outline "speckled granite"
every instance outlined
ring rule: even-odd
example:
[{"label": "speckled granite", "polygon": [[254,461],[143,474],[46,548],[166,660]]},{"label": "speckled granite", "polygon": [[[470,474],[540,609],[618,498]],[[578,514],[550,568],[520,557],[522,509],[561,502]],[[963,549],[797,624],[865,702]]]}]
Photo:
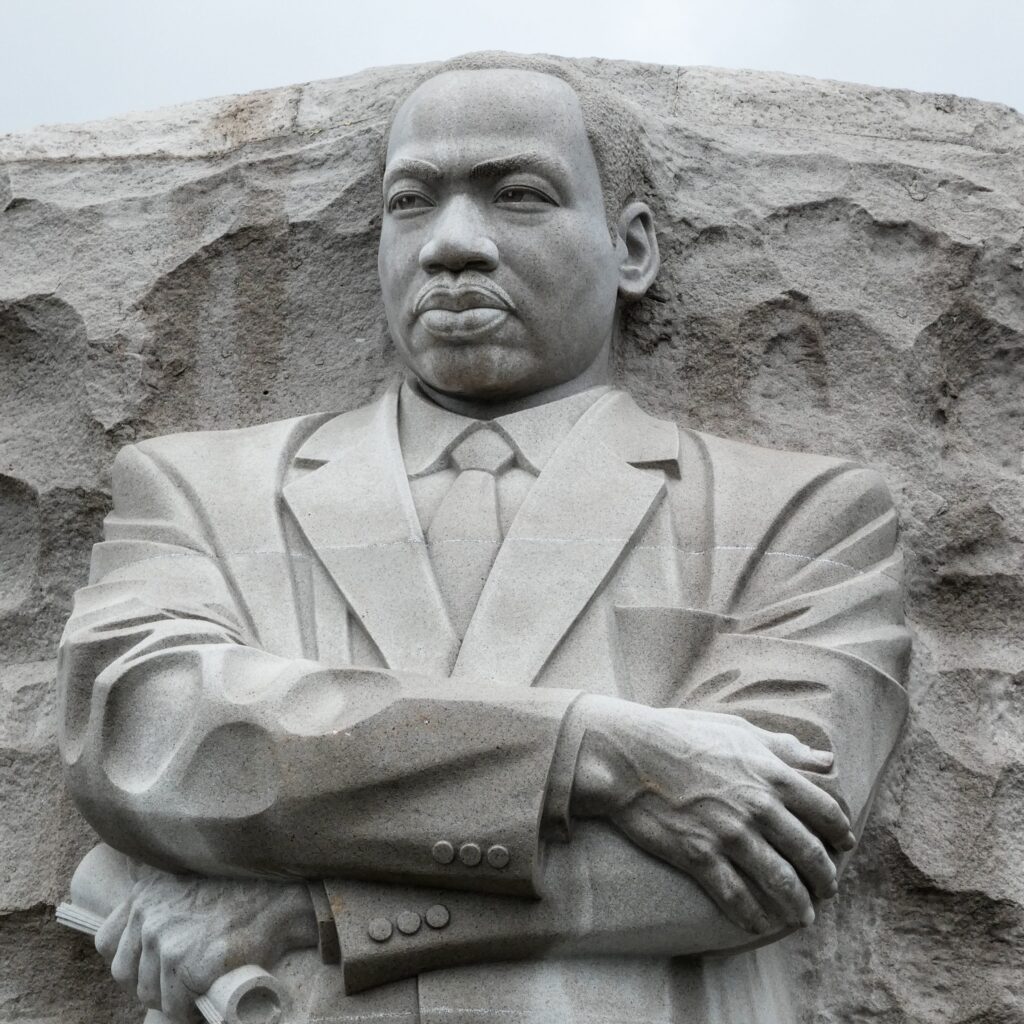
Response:
[{"label": "speckled granite", "polygon": [[[695,427],[772,446],[849,456],[881,469],[899,505],[909,563],[908,610],[916,635],[910,728],[840,897],[806,938],[806,1020],[1001,1024],[1024,1020],[1024,987],[1018,966],[1024,938],[1021,703],[1024,591],[1021,394],[1024,389],[1024,264],[1022,218],[1024,122],[1010,109],[969,100],[759,74],[582,61],[641,106],[669,195],[659,224],[664,264],[655,295],[634,312],[619,361],[623,382],[651,412]],[[65,1024],[136,1019],[86,941],[56,927],[51,918],[74,864],[92,840],[62,790],[53,734],[53,656],[72,590],[84,583],[89,549],[109,504],[109,465],[124,442],[178,430],[233,426],[364,403],[394,371],[383,333],[375,260],[378,200],[375,155],[380,123],[416,69],[405,67],[109,121],[0,138],[0,343],[4,356],[0,483],[0,805],[4,812],[0,888],[0,1021]]]}]

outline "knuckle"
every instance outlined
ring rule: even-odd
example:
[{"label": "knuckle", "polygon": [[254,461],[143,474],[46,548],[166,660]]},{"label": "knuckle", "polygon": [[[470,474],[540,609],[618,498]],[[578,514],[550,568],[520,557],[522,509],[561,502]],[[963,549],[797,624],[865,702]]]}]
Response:
[{"label": "knuckle", "polygon": [[788,891],[793,892],[798,889],[802,888],[802,884],[795,870],[787,861],[780,858],[776,864],[776,873],[780,883]]},{"label": "knuckle", "polygon": [[690,853],[688,859],[694,868],[701,871],[706,871],[711,868],[715,861],[715,855],[711,850],[703,849],[697,849]]},{"label": "knuckle", "polygon": [[745,911],[745,899],[742,891],[733,878],[721,877],[718,880],[718,889],[721,900],[731,911],[738,912]]},{"label": "knuckle", "polygon": [[173,936],[161,943],[161,959],[165,964],[174,965],[179,963],[184,960],[190,949],[190,944],[179,936]]},{"label": "knuckle", "polygon": [[714,849],[703,842],[692,841],[686,845],[685,858],[692,867],[702,870],[709,870],[716,862],[716,853]]},{"label": "knuckle", "polygon": [[805,864],[805,873],[809,879],[819,886],[826,886],[835,881],[835,874],[830,861],[818,859],[816,859]]},{"label": "knuckle", "polygon": [[835,866],[822,844],[816,841],[810,855],[809,859],[822,874],[834,879],[836,874]]},{"label": "knuckle", "polygon": [[719,839],[724,846],[731,849],[741,844],[746,836],[747,832],[747,827],[743,821],[739,819],[730,818],[723,822],[719,829]]},{"label": "knuckle", "polygon": [[837,828],[849,829],[849,820],[842,808],[837,802],[833,801],[830,810],[833,822]]},{"label": "knuckle", "polygon": [[749,813],[753,820],[758,821],[762,821],[771,815],[775,807],[775,802],[767,792],[762,790],[751,794],[748,802],[749,808]]},{"label": "knuckle", "polygon": [[170,978],[177,977],[180,972],[183,965],[186,961],[186,956],[183,950],[161,950],[161,957],[160,961],[162,974]]},{"label": "knuckle", "polygon": [[795,872],[788,863],[779,858],[774,858],[770,868],[770,876],[774,888],[783,893],[791,895],[800,884],[799,880]]},{"label": "knuckle", "polygon": [[150,920],[145,920],[142,925],[140,934],[142,943],[144,948],[149,949],[155,948],[158,944],[160,936],[160,928],[156,923]]},{"label": "knuckle", "polygon": [[783,765],[771,776],[771,782],[776,792],[780,797],[792,799],[799,793],[803,779],[796,771],[787,765]]}]

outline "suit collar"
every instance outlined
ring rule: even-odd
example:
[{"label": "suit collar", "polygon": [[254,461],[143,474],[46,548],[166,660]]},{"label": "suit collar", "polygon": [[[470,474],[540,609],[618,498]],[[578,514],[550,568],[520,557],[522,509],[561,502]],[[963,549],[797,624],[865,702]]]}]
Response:
[{"label": "suit collar", "polygon": [[485,422],[495,427],[511,444],[522,467],[538,476],[561,441],[589,407],[611,389],[607,386],[598,386],[553,402],[482,421],[447,410],[425,396],[414,380],[407,380],[401,387],[399,398],[399,435],[403,458],[408,476],[414,478],[445,468],[449,453],[467,433]]},{"label": "suit collar", "polygon": [[397,385],[375,403],[327,422],[297,452],[297,459],[322,465],[284,487],[283,496],[299,527],[389,667],[447,675],[459,646],[441,598],[413,503],[398,446],[397,431]]},{"label": "suit collar", "polygon": [[[675,424],[651,416],[640,409],[627,392],[617,389],[591,389],[576,398],[593,395],[594,391],[601,391],[578,410],[571,422],[576,421],[598,397],[607,399],[604,416],[594,418],[589,425],[595,441],[604,444],[634,466],[676,461],[679,454],[679,431]],[[331,418],[311,434],[296,454],[297,460],[309,462],[328,462],[338,458],[368,430],[381,425],[379,414],[386,409],[397,408],[398,398],[402,385],[395,383],[380,398],[366,406]],[[450,420],[451,426],[445,428],[447,434],[454,430],[453,439],[469,423],[475,422],[430,403],[432,408]],[[545,464],[552,451],[543,452],[528,439],[524,445],[528,458]],[[511,422],[514,430],[521,419],[538,408],[500,418]],[[423,461],[418,454],[406,462]],[[567,430],[555,436],[563,438]]]},{"label": "suit collar", "polygon": [[593,404],[559,446],[520,508],[498,555],[460,649],[453,676],[508,685],[531,685],[596,593],[604,586],[656,509],[665,490],[665,473],[647,466],[663,463],[678,455],[678,428],[642,414],[625,392],[611,391]]},{"label": "suit collar", "polygon": [[530,686],[589,601],[609,577],[654,510],[664,490],[664,466],[679,457],[679,429],[642,412],[625,392],[612,389],[596,399],[552,452],[513,523],[496,560],[460,649],[440,596],[412,499],[398,441],[398,385],[373,404],[330,420],[313,433],[297,452],[297,460],[317,465],[284,488],[284,497],[298,524],[390,668],[443,674],[469,678]]}]

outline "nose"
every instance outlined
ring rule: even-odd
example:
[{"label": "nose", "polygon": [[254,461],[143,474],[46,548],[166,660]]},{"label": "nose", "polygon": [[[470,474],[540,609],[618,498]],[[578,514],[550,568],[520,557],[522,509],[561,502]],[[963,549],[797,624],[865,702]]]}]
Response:
[{"label": "nose", "polygon": [[492,271],[498,266],[498,248],[487,233],[481,218],[475,211],[473,203],[466,197],[453,197],[438,211],[430,236],[421,249],[419,259],[421,267],[429,273],[445,271],[456,272],[465,270]]}]

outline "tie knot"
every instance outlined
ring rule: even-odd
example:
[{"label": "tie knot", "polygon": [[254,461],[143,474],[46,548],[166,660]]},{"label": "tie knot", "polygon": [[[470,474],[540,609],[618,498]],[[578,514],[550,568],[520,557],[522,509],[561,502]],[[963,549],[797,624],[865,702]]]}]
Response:
[{"label": "tie knot", "polygon": [[515,460],[515,452],[506,440],[491,427],[486,426],[475,430],[460,441],[450,453],[451,463],[461,472],[467,470],[478,470],[497,475],[507,469]]}]

